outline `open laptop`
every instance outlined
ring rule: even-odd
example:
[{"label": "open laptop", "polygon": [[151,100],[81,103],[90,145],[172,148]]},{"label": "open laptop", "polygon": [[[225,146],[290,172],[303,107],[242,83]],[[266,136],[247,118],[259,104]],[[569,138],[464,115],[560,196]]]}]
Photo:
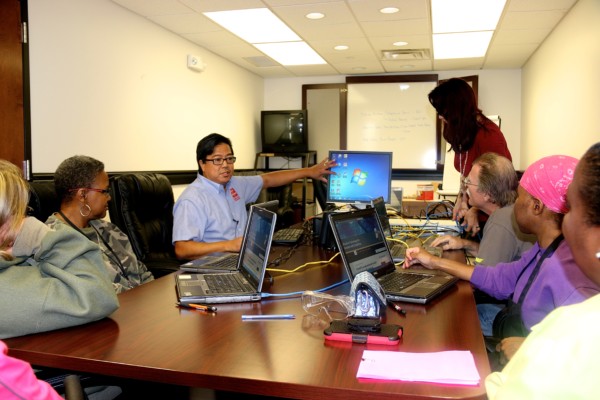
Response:
[{"label": "open laptop", "polygon": [[276,213],[257,207],[251,207],[247,226],[238,260],[237,271],[229,272],[198,274],[184,274],[176,275],[176,286],[179,302],[184,304],[197,303],[224,303],[258,301],[261,297],[261,291],[267,267],[272,238],[276,222]]},{"label": "open laptop", "polygon": [[406,249],[410,247],[424,247],[429,252],[439,257],[442,255],[442,248],[423,245],[422,241],[418,239],[405,236],[407,235],[394,237],[394,232],[391,227],[389,218],[383,197],[381,196],[372,200],[371,204],[379,217],[383,232],[386,238],[388,246],[394,262],[396,263],[404,261],[405,257]]},{"label": "open laptop", "polygon": [[[300,228],[283,228],[279,229],[276,229],[272,240],[274,244],[292,245],[298,243],[301,239],[304,233],[304,230]],[[264,208],[273,212],[276,213],[278,212],[279,204],[279,200],[271,200],[269,201],[255,204],[252,206],[257,207]]]},{"label": "open laptop", "polygon": [[[238,263],[240,254],[228,252],[215,252],[203,256],[185,263],[180,266],[180,269],[187,272],[202,273],[229,272],[238,270]],[[278,200],[269,201],[269,202],[254,204],[256,205],[251,206],[249,213],[252,213],[252,207],[258,207],[266,209],[276,214],[278,205]],[[247,234],[249,227],[250,218],[248,218],[246,224],[243,235],[244,238]]]},{"label": "open laptop", "polygon": [[457,282],[457,278],[443,272],[424,269],[417,269],[397,270],[395,266],[384,235],[379,218],[373,207],[362,210],[345,213],[338,213],[329,215],[331,227],[338,245],[343,263],[351,281],[359,273],[365,271],[372,273],[384,289],[387,299],[394,301],[401,301],[424,304],[452,286]]},{"label": "open laptop", "polygon": [[405,255],[406,246],[405,246],[398,242],[393,242],[393,233],[390,225],[384,200],[382,196],[379,196],[371,201],[371,205],[376,211],[381,223],[382,230],[386,238],[388,246],[390,250],[394,262],[399,262],[403,260]]}]

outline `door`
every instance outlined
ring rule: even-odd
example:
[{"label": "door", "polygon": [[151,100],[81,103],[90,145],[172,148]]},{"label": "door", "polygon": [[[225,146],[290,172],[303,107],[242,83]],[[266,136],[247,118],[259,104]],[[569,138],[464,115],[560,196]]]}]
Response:
[{"label": "door", "polygon": [[0,158],[5,159],[23,168],[23,161],[30,158],[29,134],[26,137],[26,128],[25,119],[29,107],[25,105],[29,95],[25,95],[24,74],[24,54],[26,55],[26,44],[22,42],[23,20],[27,20],[21,16],[26,14],[27,5],[25,1],[13,0],[1,0],[0,5],[0,59],[0,107]]}]

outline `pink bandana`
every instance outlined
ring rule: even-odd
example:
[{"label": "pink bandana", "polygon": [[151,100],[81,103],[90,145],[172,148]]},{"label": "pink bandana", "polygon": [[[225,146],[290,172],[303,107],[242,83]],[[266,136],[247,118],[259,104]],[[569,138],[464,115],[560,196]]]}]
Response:
[{"label": "pink bandana", "polygon": [[545,157],[535,162],[527,168],[520,181],[520,185],[530,194],[541,201],[546,207],[555,212],[563,214],[567,212],[566,197],[568,187],[572,180],[578,159],[569,156],[559,155]]}]

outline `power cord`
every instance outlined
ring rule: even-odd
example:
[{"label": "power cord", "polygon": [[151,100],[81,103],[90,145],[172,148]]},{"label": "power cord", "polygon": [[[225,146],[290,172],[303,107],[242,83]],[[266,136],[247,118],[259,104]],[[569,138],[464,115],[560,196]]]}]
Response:
[{"label": "power cord", "polygon": [[[304,291],[296,291],[298,292],[281,293],[283,294],[273,293],[263,292],[261,293],[261,297],[267,298],[272,297],[296,297],[301,296]],[[316,292],[323,292],[334,288],[342,285],[349,282],[349,279],[345,279],[345,280],[338,282],[324,288],[313,290]]]}]

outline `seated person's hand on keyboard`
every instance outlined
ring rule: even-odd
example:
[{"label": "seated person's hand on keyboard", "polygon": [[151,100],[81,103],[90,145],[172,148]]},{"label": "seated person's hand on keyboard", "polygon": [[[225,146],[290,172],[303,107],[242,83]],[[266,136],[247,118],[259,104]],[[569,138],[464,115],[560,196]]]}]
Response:
[{"label": "seated person's hand on keyboard", "polygon": [[435,269],[435,262],[439,257],[434,256],[422,247],[413,247],[406,250],[406,256],[405,261],[402,267],[405,269],[410,267],[414,265],[420,264],[425,267],[429,269]]}]

